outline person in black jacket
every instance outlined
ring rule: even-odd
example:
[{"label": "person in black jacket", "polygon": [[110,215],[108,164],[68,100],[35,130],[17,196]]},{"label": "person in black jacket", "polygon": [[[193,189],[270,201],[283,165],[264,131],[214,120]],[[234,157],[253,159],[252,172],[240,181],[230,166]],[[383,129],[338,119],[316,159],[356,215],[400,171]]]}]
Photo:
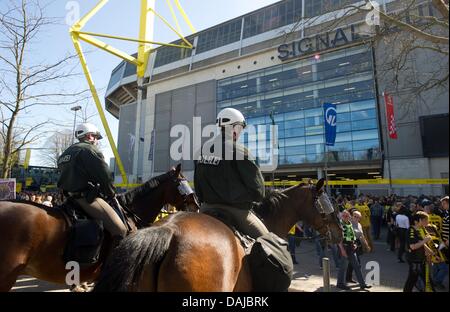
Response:
[{"label": "person in black jacket", "polygon": [[426,261],[426,256],[433,253],[427,245],[427,244],[433,238],[426,232],[425,228],[428,224],[428,214],[419,210],[413,217],[414,224],[409,228],[408,235],[408,254],[409,274],[404,286],[404,292],[411,292],[420,277],[424,285],[426,285],[425,267]]},{"label": "person in black jacket", "polygon": [[214,143],[210,149],[199,151],[198,158],[195,162],[194,182],[197,195],[202,205],[199,212],[206,213],[228,213],[232,215],[232,224],[245,234],[255,238],[268,233],[267,226],[251,211],[255,204],[260,202],[264,199],[265,193],[264,179],[260,170],[253,157],[246,147],[237,142],[246,125],[245,118],[240,111],[232,108],[227,108],[218,113],[217,120],[217,125],[220,130],[218,134],[214,139]]},{"label": "person in black jacket", "polygon": [[115,198],[115,191],[111,174],[108,166],[104,160],[104,156],[96,146],[102,137],[99,132],[96,126],[88,123],[83,123],[78,126],[75,132],[75,135],[79,142],[72,145],[64,151],[58,160],[58,167],[61,173],[57,186],[66,194],[74,199],[83,209],[88,215],[94,219],[103,221],[104,226],[116,242],[121,239],[127,234],[127,228],[119,216],[115,211],[106,201]]}]

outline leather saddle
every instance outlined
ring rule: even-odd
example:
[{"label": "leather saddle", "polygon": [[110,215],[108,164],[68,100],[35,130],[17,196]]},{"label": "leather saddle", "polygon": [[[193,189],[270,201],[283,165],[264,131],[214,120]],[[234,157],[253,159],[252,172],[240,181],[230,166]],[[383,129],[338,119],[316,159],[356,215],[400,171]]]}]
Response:
[{"label": "leather saddle", "polygon": [[81,266],[86,266],[98,263],[100,258],[100,254],[103,244],[105,235],[102,221],[90,218],[77,203],[76,201],[69,197],[62,205],[58,207],[64,218],[69,229],[66,245],[64,249],[63,258],[64,262],[75,261]]},{"label": "leather saddle", "polygon": [[[73,198],[69,197],[62,205],[58,207],[64,218],[69,229],[68,239],[64,249],[63,258],[66,263],[70,261],[76,261],[82,266],[86,266],[98,263],[102,249],[109,246],[103,246],[105,242],[110,242],[110,240],[105,240],[105,237],[110,235],[103,226],[103,222],[92,218],[87,214]],[[136,228],[128,213],[119,204],[109,203],[114,208],[121,219],[127,227],[129,232],[134,231]]]}]

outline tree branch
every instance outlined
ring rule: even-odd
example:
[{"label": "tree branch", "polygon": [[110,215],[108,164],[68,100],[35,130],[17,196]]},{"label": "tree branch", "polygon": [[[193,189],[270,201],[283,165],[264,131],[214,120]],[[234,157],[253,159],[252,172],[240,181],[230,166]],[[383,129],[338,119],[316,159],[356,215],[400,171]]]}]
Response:
[{"label": "tree branch", "polygon": [[432,0],[433,5],[440,13],[445,19],[448,19],[449,17],[449,6],[442,0]]},{"label": "tree branch", "polygon": [[380,17],[389,22],[413,34],[417,37],[437,44],[449,44],[449,38],[447,37],[438,36],[423,32],[423,31],[415,27],[414,26],[392,17],[384,13],[385,12],[377,11],[380,12]]}]

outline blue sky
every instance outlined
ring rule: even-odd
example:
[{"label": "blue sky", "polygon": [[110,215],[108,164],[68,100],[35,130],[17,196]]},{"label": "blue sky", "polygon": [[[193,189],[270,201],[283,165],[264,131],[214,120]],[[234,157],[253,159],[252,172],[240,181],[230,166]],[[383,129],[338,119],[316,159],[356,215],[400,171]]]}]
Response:
[{"label": "blue sky", "polygon": [[[98,1],[96,0],[70,1],[52,0],[46,10],[47,16],[59,17],[62,22],[58,25],[53,25],[42,32],[33,47],[33,58],[43,62],[52,63],[68,53],[73,53],[74,49],[68,33],[69,26],[65,22],[69,12],[68,7],[79,6],[81,16],[89,11]],[[179,0],[195,28],[199,31],[225,21],[278,1],[279,0]],[[140,0],[134,0],[122,1],[118,0],[112,0],[85,26],[84,30],[138,38]],[[107,53],[82,43],[83,49],[89,52],[87,59],[90,70],[103,104],[103,96],[112,70],[121,60]],[[27,115],[35,121],[57,117],[58,121],[69,129],[73,127],[74,115],[69,106],[64,107],[40,107],[30,110]],[[176,39],[176,35],[161,22],[157,22],[155,28],[155,41],[169,42]],[[100,130],[104,133],[103,128],[92,100],[80,103],[89,115],[95,115],[88,120],[99,126]],[[103,40],[130,54],[137,51],[136,44],[111,40]],[[156,11],[167,19],[172,19],[165,0],[156,0]],[[88,87],[84,75],[71,80],[69,88],[81,90]],[[110,128],[116,142],[119,121],[106,112]],[[107,160],[113,156],[111,149],[105,138],[101,147]],[[39,152],[33,151],[31,160],[31,164],[40,164]],[[184,35],[190,35],[189,27],[185,23],[181,23]],[[43,141],[42,141],[32,147],[42,147]],[[52,128],[53,131],[59,129]]]}]

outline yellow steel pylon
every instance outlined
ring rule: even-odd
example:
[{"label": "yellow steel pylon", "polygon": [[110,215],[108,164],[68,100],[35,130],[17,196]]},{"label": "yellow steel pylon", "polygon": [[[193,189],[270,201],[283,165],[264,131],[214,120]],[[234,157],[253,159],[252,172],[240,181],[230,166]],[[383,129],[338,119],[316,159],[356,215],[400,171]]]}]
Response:
[{"label": "yellow steel pylon", "polygon": [[[128,186],[128,179],[114,141],[102,107],[101,102],[88,67],[83,51],[81,47],[80,40],[88,43],[137,66],[137,74],[138,80],[142,82],[148,62],[149,56],[154,50],[151,45],[167,46],[188,49],[193,49],[193,45],[182,35],[179,23],[172,5],[171,0],[166,0],[177,28],[172,27],[169,22],[155,11],[155,0],[141,0],[141,6],[139,35],[139,39],[82,31],[83,28],[86,24],[109,0],[100,0],[97,5],[70,28],[70,34],[92,94],[95,103],[119,169],[122,177],[122,181],[121,186]],[[173,31],[181,38],[183,44],[175,44],[156,42],[151,40],[153,32],[151,20],[151,14],[159,18]],[[138,43],[138,53],[137,58],[130,55],[103,42],[95,37],[107,38],[134,42]],[[178,0],[174,0],[175,5],[192,32],[196,32],[189,19]]]}]

